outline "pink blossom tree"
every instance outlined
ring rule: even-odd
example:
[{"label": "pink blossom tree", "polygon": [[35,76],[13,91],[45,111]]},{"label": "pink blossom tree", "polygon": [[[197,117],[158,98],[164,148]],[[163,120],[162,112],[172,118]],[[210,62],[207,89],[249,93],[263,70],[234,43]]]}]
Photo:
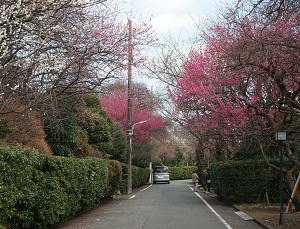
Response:
[{"label": "pink blossom tree", "polygon": [[[170,96],[176,104],[177,114],[175,118],[180,124],[194,135],[198,141],[196,152],[199,162],[200,169],[203,170],[206,164],[204,151],[210,150],[209,154],[213,155],[217,153],[216,157],[222,158],[226,157],[225,152],[219,152],[216,147],[222,148],[224,145],[221,140],[225,137],[227,141],[229,137],[235,129],[244,127],[246,119],[245,114],[248,108],[242,102],[239,97],[231,93],[229,88],[236,84],[224,77],[220,77],[221,74],[214,69],[216,59],[214,59],[213,54],[209,53],[209,49],[205,49],[200,52],[191,52],[189,58],[189,62],[184,65],[182,77],[176,80],[177,85],[173,91],[169,90]],[[214,144],[211,144],[211,139],[217,139]]]},{"label": "pink blossom tree", "polygon": [[[142,143],[145,141],[151,141],[151,133],[163,127],[163,120],[161,116],[156,115],[147,109],[147,107],[140,107],[138,101],[133,96],[132,103],[133,110],[132,117],[132,123],[134,124],[138,122],[147,121],[139,125],[135,125],[134,128],[133,141],[133,145],[137,145]],[[127,104],[127,92],[123,90],[119,90],[111,94],[102,95],[100,99],[100,103],[102,104],[104,110],[112,117],[113,121],[120,123],[126,133],[127,131],[127,111],[128,113]]]},{"label": "pink blossom tree", "polygon": [[[274,132],[278,130],[293,129],[299,113],[299,93],[300,89],[299,80],[299,47],[298,45],[300,38],[298,19],[299,12],[292,15],[288,11],[273,19],[261,17],[257,15],[246,15],[239,20],[238,17],[232,19],[225,24],[218,24],[211,28],[210,33],[204,34],[207,41],[207,48],[214,53],[218,61],[214,68],[223,74],[220,74],[227,79],[224,83],[233,95],[238,96],[240,101],[248,107],[249,113],[246,118],[251,122],[251,126],[257,130],[254,135],[260,136],[259,132],[267,135],[266,142],[273,142],[274,138]],[[232,86],[228,87],[227,82],[231,83]],[[291,156],[290,160],[297,164]],[[290,152],[288,145],[286,145],[288,151]]]},{"label": "pink blossom tree", "polygon": [[[288,6],[290,10],[266,4],[259,4],[251,11],[239,8],[239,4],[234,8],[229,8],[222,21],[214,23],[202,36],[205,41],[204,47],[200,50],[196,50],[190,54],[190,59],[184,67],[182,78],[178,80],[175,89],[170,91],[171,98],[175,101],[176,107],[179,111],[176,118],[196,136],[202,144],[199,144],[199,151],[207,134],[211,139],[216,131],[223,136],[227,134],[235,135],[240,134],[248,138],[256,138],[260,145],[263,154],[269,166],[279,169],[268,162],[263,148],[273,149],[276,145],[274,138],[274,132],[280,130],[288,130],[289,141],[284,142],[287,157],[296,167],[300,168],[295,142],[299,141],[299,123],[300,105],[299,44],[300,38],[299,15],[299,4],[294,3]],[[285,169],[286,177],[290,187],[293,187],[292,170]],[[277,9],[276,13],[265,14],[271,9]],[[294,150],[290,150],[292,143]]]}]

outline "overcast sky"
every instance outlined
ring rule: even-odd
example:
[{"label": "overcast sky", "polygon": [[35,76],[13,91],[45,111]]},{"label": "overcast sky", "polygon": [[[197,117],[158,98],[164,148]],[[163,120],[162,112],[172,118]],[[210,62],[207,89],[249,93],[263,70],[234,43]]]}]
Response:
[{"label": "overcast sky", "polygon": [[[197,35],[196,24],[209,18],[216,16],[219,6],[225,2],[231,3],[235,0],[124,0],[128,2],[125,6],[125,12],[131,12],[134,17],[146,20],[151,19],[150,23],[155,31],[158,38],[162,41],[165,39],[168,40],[170,36],[176,40],[187,40]],[[146,82],[150,86],[154,85],[158,86],[157,81],[147,79],[143,75],[139,75],[139,73],[135,73],[133,79],[139,81]],[[186,43],[187,47],[189,46],[187,41]]]},{"label": "overcast sky", "polygon": [[[218,5],[226,0],[128,0],[127,6],[130,12],[131,11],[136,18],[151,19],[151,23],[156,31],[158,36],[161,37],[167,36],[170,34],[175,36],[178,34],[184,35],[187,33],[192,34],[196,27],[196,23],[202,20],[207,18],[216,14]],[[227,2],[233,2],[233,0],[227,0]]]}]

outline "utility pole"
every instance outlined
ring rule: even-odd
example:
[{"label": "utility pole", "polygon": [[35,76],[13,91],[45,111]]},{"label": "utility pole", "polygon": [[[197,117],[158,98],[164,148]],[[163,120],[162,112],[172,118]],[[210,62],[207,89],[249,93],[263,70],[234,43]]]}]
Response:
[{"label": "utility pole", "polygon": [[127,187],[127,194],[130,194],[132,191],[132,81],[132,64],[133,60],[132,51],[132,22],[129,18],[128,21],[128,31],[129,29],[128,36],[128,121],[128,129],[127,133],[128,143],[128,152],[127,157],[128,171],[128,175],[127,180],[128,178]]}]

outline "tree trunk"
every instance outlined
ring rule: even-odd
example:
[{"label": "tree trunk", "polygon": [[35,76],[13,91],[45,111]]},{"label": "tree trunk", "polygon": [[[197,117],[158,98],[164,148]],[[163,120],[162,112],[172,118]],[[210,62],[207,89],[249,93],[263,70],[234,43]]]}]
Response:
[{"label": "tree trunk", "polygon": [[205,165],[204,156],[202,150],[203,152],[202,147],[202,141],[198,139],[197,147],[196,148],[195,152],[197,159],[198,163],[197,164],[199,170],[201,174],[201,183],[203,188],[206,189],[206,183],[204,179],[203,180],[204,174],[204,170],[206,169]]}]

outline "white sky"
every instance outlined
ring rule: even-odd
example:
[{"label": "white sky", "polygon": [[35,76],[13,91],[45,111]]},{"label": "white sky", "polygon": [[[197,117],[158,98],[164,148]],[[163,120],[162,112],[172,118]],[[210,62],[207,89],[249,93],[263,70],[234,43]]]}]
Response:
[{"label": "white sky", "polygon": [[[170,34],[175,36],[179,34],[183,35],[188,33],[193,35],[193,31],[195,31],[196,27],[196,22],[207,18],[216,14],[218,5],[226,0],[127,0],[127,6],[129,11],[132,11],[133,15],[138,18],[149,19],[151,18],[151,23],[153,26],[159,37],[166,37]],[[227,0],[227,2],[233,2],[233,0]]]},{"label": "white sky", "polygon": [[[148,21],[151,17],[150,23],[155,31],[158,38],[162,41],[167,40],[171,37],[175,40],[185,40],[188,47],[188,39],[197,36],[197,28],[196,24],[209,18],[215,17],[220,5],[224,5],[224,1],[231,3],[235,0],[125,0],[127,3],[124,10],[127,12],[132,12],[132,16]],[[133,79],[141,80],[143,82],[147,82],[148,85],[157,87],[158,83],[152,80],[147,79],[140,75],[135,75]]]}]

